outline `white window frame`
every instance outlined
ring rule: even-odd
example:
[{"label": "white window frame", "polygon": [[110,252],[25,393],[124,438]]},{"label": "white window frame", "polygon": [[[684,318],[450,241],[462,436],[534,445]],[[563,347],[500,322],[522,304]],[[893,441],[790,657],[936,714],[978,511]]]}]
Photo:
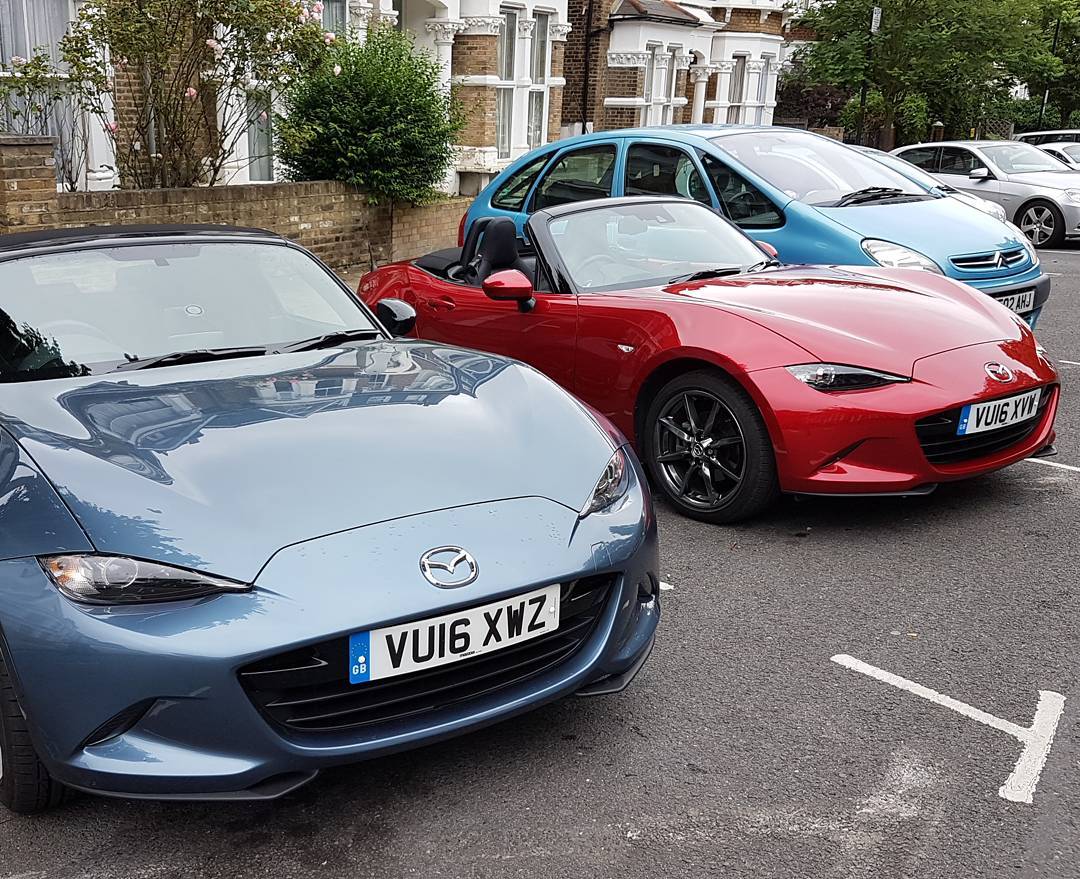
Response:
[{"label": "white window frame", "polygon": [[657,58],[664,48],[661,43],[649,43],[645,46],[648,57],[645,69],[642,91],[644,102],[639,115],[639,125],[644,127],[651,124],[657,65]]},{"label": "white window frame", "polygon": [[[498,160],[510,159],[513,151],[514,112],[516,85],[516,71],[518,63],[518,27],[523,11],[520,7],[501,6],[498,13],[502,19],[496,58],[496,75],[499,81],[495,84],[496,146]],[[509,70],[509,77],[504,76],[504,67]],[[505,56],[509,51],[509,59]]]},{"label": "white window frame", "polygon": [[669,46],[667,51],[668,59],[668,66],[667,79],[665,85],[665,95],[666,99],[661,110],[661,124],[668,125],[673,124],[673,118],[676,94],[678,71],[678,59],[682,52],[682,47],[674,46]]},{"label": "white window frame", "polygon": [[[530,50],[529,69],[530,83],[526,100],[526,138],[530,150],[546,144],[548,140],[548,118],[550,110],[551,44],[550,26],[555,17],[555,13],[545,9],[536,9],[533,13],[534,28]],[[540,94],[541,110],[539,131],[533,133],[529,129],[532,119],[531,111],[534,94]],[[537,58],[537,41],[543,38],[543,58]],[[540,79],[534,78],[539,66]]]},{"label": "white window frame", "polygon": [[727,124],[741,124],[743,119],[748,73],[748,64],[751,59],[748,53],[733,54],[734,67],[730,76],[728,87],[728,103],[726,120]]},{"label": "white window frame", "polygon": [[757,99],[760,105],[757,110],[757,124],[764,124],[769,92],[769,83],[777,60],[775,55],[766,54],[761,56],[762,67],[759,78]]}]

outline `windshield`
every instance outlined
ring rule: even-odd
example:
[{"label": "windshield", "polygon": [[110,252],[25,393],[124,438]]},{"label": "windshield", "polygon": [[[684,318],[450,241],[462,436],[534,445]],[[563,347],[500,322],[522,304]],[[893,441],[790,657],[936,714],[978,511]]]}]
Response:
[{"label": "windshield", "polygon": [[707,207],[688,202],[679,204],[667,203],[622,204],[585,210],[552,220],[548,229],[573,281],[578,287],[593,290],[611,290],[663,284],[701,272],[737,273],[767,261],[766,255],[741,233]]},{"label": "windshield", "polygon": [[255,352],[318,335],[350,329],[373,329],[372,323],[350,297],[313,258],[294,248],[268,243],[189,243],[184,242],[94,248],[0,261],[0,382],[16,382],[94,374],[169,353],[252,347]]},{"label": "windshield", "polygon": [[892,194],[882,193],[879,201],[908,200],[912,197],[928,197],[924,189],[907,177],[850,147],[828,139],[797,131],[751,132],[714,138],[713,142],[761,177],[793,198],[810,205],[821,206],[834,206],[846,196],[869,189],[893,190]]},{"label": "windshield", "polygon": [[1003,172],[1009,175],[1048,171],[1062,171],[1069,170],[1067,165],[1037,147],[1026,143],[1011,141],[981,147],[981,152]]},{"label": "windshield", "polygon": [[1064,144],[1054,147],[1066,155],[1071,161],[1080,161],[1080,144]]}]

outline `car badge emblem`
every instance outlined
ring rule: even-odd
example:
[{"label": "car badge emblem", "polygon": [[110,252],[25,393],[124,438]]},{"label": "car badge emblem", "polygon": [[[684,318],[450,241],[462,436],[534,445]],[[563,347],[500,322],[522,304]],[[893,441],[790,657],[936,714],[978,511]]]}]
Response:
[{"label": "car badge emblem", "polygon": [[447,589],[463,587],[475,581],[478,575],[478,564],[471,554],[457,546],[443,546],[426,551],[420,558],[420,568],[423,575],[428,582],[439,588]]},{"label": "car badge emblem", "polygon": [[994,380],[1003,383],[1007,383],[1013,381],[1014,375],[1010,368],[998,362],[992,362],[985,364],[984,368],[987,375]]},{"label": "car badge emblem", "polygon": [[998,268],[1002,268],[1007,267],[1007,260],[1004,252],[997,252],[996,264]]}]

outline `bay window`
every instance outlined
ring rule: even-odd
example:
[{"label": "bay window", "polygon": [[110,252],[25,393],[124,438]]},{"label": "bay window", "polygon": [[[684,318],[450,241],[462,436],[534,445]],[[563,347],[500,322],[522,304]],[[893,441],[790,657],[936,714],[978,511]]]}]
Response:
[{"label": "bay window", "polygon": [[496,71],[499,81],[496,87],[496,144],[498,159],[508,159],[511,155],[515,82],[515,69],[519,11],[511,8],[501,8],[500,13],[502,20],[497,42]]},{"label": "bay window", "polygon": [[342,36],[346,32],[347,18],[347,0],[324,0],[323,7],[323,26],[326,30]]}]

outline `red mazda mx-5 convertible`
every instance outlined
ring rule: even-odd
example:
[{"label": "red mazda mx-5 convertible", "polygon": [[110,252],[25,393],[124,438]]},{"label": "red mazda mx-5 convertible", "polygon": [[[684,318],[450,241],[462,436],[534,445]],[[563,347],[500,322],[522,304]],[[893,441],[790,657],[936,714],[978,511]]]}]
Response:
[{"label": "red mazda mx-5 convertible", "polygon": [[984,474],[1029,457],[1051,454],[1059,392],[1057,373],[1025,323],[998,302],[957,282],[926,271],[873,268],[782,267],[740,230],[702,204],[672,198],[629,198],[568,204],[535,213],[528,223],[529,248],[521,247],[510,219],[496,218],[474,222],[464,246],[381,268],[361,279],[359,294],[369,306],[388,299],[404,300],[418,311],[417,336],[520,358],[552,377],[614,423],[637,447],[657,487],[678,510],[709,522],[729,522],[759,513],[782,492],[837,495],[926,493],[942,482]]}]

